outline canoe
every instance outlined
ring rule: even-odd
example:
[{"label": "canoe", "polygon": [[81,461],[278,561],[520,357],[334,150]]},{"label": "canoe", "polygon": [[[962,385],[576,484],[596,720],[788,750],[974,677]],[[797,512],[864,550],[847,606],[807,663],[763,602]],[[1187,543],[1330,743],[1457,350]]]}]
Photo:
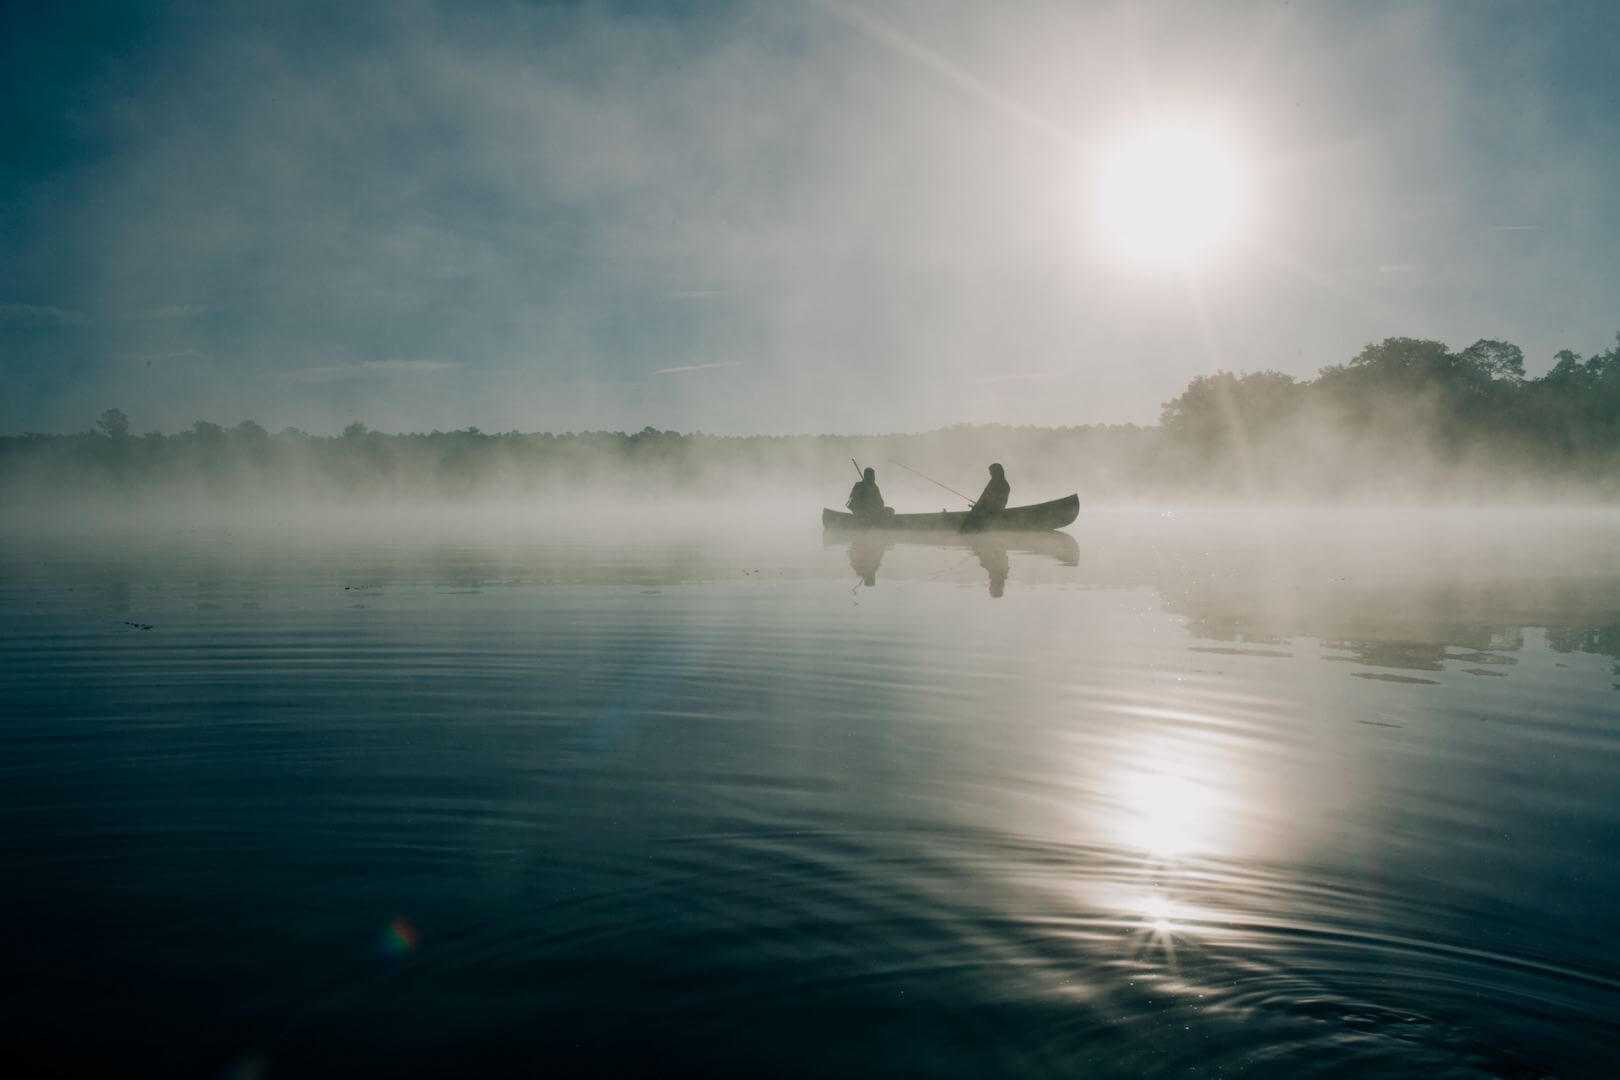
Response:
[{"label": "canoe", "polygon": [[[960,530],[967,517],[967,511],[943,511],[925,514],[894,514],[875,519],[859,518],[850,513],[824,508],[822,516],[824,528],[843,530],[909,531],[914,530],[955,532]],[[1033,505],[1008,508],[984,520],[979,531],[1043,531],[1063,528],[1076,520],[1078,513],[1078,495],[1072,494],[1063,498]]]}]

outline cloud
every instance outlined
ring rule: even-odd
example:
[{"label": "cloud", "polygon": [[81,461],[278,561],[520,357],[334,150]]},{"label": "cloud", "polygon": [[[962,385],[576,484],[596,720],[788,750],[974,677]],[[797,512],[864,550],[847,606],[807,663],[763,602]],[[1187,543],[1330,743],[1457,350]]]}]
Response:
[{"label": "cloud", "polygon": [[[83,311],[53,306],[10,303],[0,305],[0,328],[36,329],[54,327],[76,326],[107,322],[108,317],[104,312],[93,318]],[[171,304],[143,309],[131,314],[113,314],[112,319],[126,319],[137,322],[169,322],[191,320],[204,316],[215,309],[208,305],[196,304]]]},{"label": "cloud", "polygon": [[206,361],[210,359],[208,355],[196,349],[184,349],[184,350],[161,352],[127,352],[113,354],[113,359],[125,361],[142,362],[148,365],[155,361],[193,360]]},{"label": "cloud", "polygon": [[[116,59],[130,78],[48,98],[67,147],[89,129],[107,149],[55,176],[49,153],[20,175],[43,196],[5,243],[5,296],[63,305],[0,304],[0,326],[33,372],[0,407],[0,426],[79,425],[126,375],[107,360],[195,348],[208,354],[208,377],[151,390],[155,423],[246,413],[318,426],[324,404],[409,427],[512,424],[550,426],[660,424],[733,430],[920,430],[967,418],[1021,422],[1150,421],[1193,373],[1273,357],[1298,376],[1384,336],[1430,326],[1514,339],[1532,356],[1612,334],[1612,274],[1617,125],[1586,95],[1550,90],[1544,74],[1586,69],[1513,18],[1394,5],[1388,15],[1181,4],[883,5],[834,0],[812,5],[441,4],[409,1],[340,7],[319,29],[298,13],[226,3],[166,15]],[[1209,113],[1252,158],[1259,191],[1250,234],[1192,295],[1175,276],[1127,272],[1095,238],[1092,160],[1120,131]],[[1478,258],[1493,222],[1516,232],[1537,221],[1548,241]],[[744,357],[749,373],[663,380],[739,364],[668,361]],[[1546,111],[1565,101],[1580,108],[1580,141]]]},{"label": "cloud", "polygon": [[740,366],[741,362],[737,361],[720,362],[669,367],[654,370],[651,374],[656,375],[663,375],[684,373]]},{"label": "cloud", "polygon": [[319,383],[432,374],[458,369],[462,365],[457,362],[430,360],[391,359],[378,361],[365,361],[299,369],[288,373],[282,377],[289,381],[303,383]]},{"label": "cloud", "polygon": [[33,329],[82,325],[90,320],[83,312],[51,306],[0,303],[0,328]]},{"label": "cloud", "polygon": [[213,310],[210,306],[199,304],[173,304],[147,309],[136,316],[139,320],[156,321],[187,320],[201,317]]},{"label": "cloud", "polygon": [[1064,373],[1054,372],[1027,372],[1023,373],[1010,373],[978,377],[971,380],[977,384],[988,384],[1010,382],[1024,382],[1041,381],[1062,378]]}]

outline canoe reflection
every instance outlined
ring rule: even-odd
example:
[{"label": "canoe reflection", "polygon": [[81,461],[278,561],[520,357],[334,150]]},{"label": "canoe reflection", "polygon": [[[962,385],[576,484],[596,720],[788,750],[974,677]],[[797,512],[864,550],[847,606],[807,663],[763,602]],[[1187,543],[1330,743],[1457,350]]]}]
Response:
[{"label": "canoe reflection", "polygon": [[[1077,541],[1067,533],[1057,532],[1018,534],[978,534],[967,536],[952,532],[924,533],[868,530],[847,540],[849,565],[863,585],[873,588],[885,553],[897,544],[932,547],[944,550],[954,549],[975,557],[987,575],[991,597],[1002,597],[1010,570],[1009,552],[1038,554],[1067,566],[1078,566],[1079,552]],[[843,538],[828,535],[823,539],[829,545],[844,542]]]}]

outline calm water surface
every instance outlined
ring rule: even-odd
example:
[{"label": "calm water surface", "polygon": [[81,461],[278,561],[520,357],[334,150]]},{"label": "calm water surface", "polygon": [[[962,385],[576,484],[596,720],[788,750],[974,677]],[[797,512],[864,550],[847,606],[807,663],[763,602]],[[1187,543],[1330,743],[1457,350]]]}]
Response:
[{"label": "calm water surface", "polygon": [[400,527],[387,542],[358,532],[166,527],[130,536],[6,538],[0,552],[0,809],[5,849],[6,1024],[12,1049],[61,1070],[245,1076],[702,1072],[741,1075],[1616,1076],[1620,1064],[1620,515],[1507,511],[1492,514],[1110,513],[1084,516],[1065,539],[972,547],[827,543],[812,519],[753,532]]}]

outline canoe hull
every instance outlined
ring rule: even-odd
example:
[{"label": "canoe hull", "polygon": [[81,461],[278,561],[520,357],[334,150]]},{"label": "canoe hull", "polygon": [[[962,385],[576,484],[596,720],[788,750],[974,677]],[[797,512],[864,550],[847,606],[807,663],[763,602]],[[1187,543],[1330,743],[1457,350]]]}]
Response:
[{"label": "canoe hull", "polygon": [[[876,519],[863,519],[849,513],[824,508],[822,516],[824,528],[851,531],[915,531],[960,532],[967,517],[967,511],[944,511],[928,514],[895,514]],[[993,532],[1022,532],[1060,529],[1072,523],[1078,516],[1078,495],[1072,494],[1063,498],[1029,506],[1011,507],[984,520],[976,531]]]}]

